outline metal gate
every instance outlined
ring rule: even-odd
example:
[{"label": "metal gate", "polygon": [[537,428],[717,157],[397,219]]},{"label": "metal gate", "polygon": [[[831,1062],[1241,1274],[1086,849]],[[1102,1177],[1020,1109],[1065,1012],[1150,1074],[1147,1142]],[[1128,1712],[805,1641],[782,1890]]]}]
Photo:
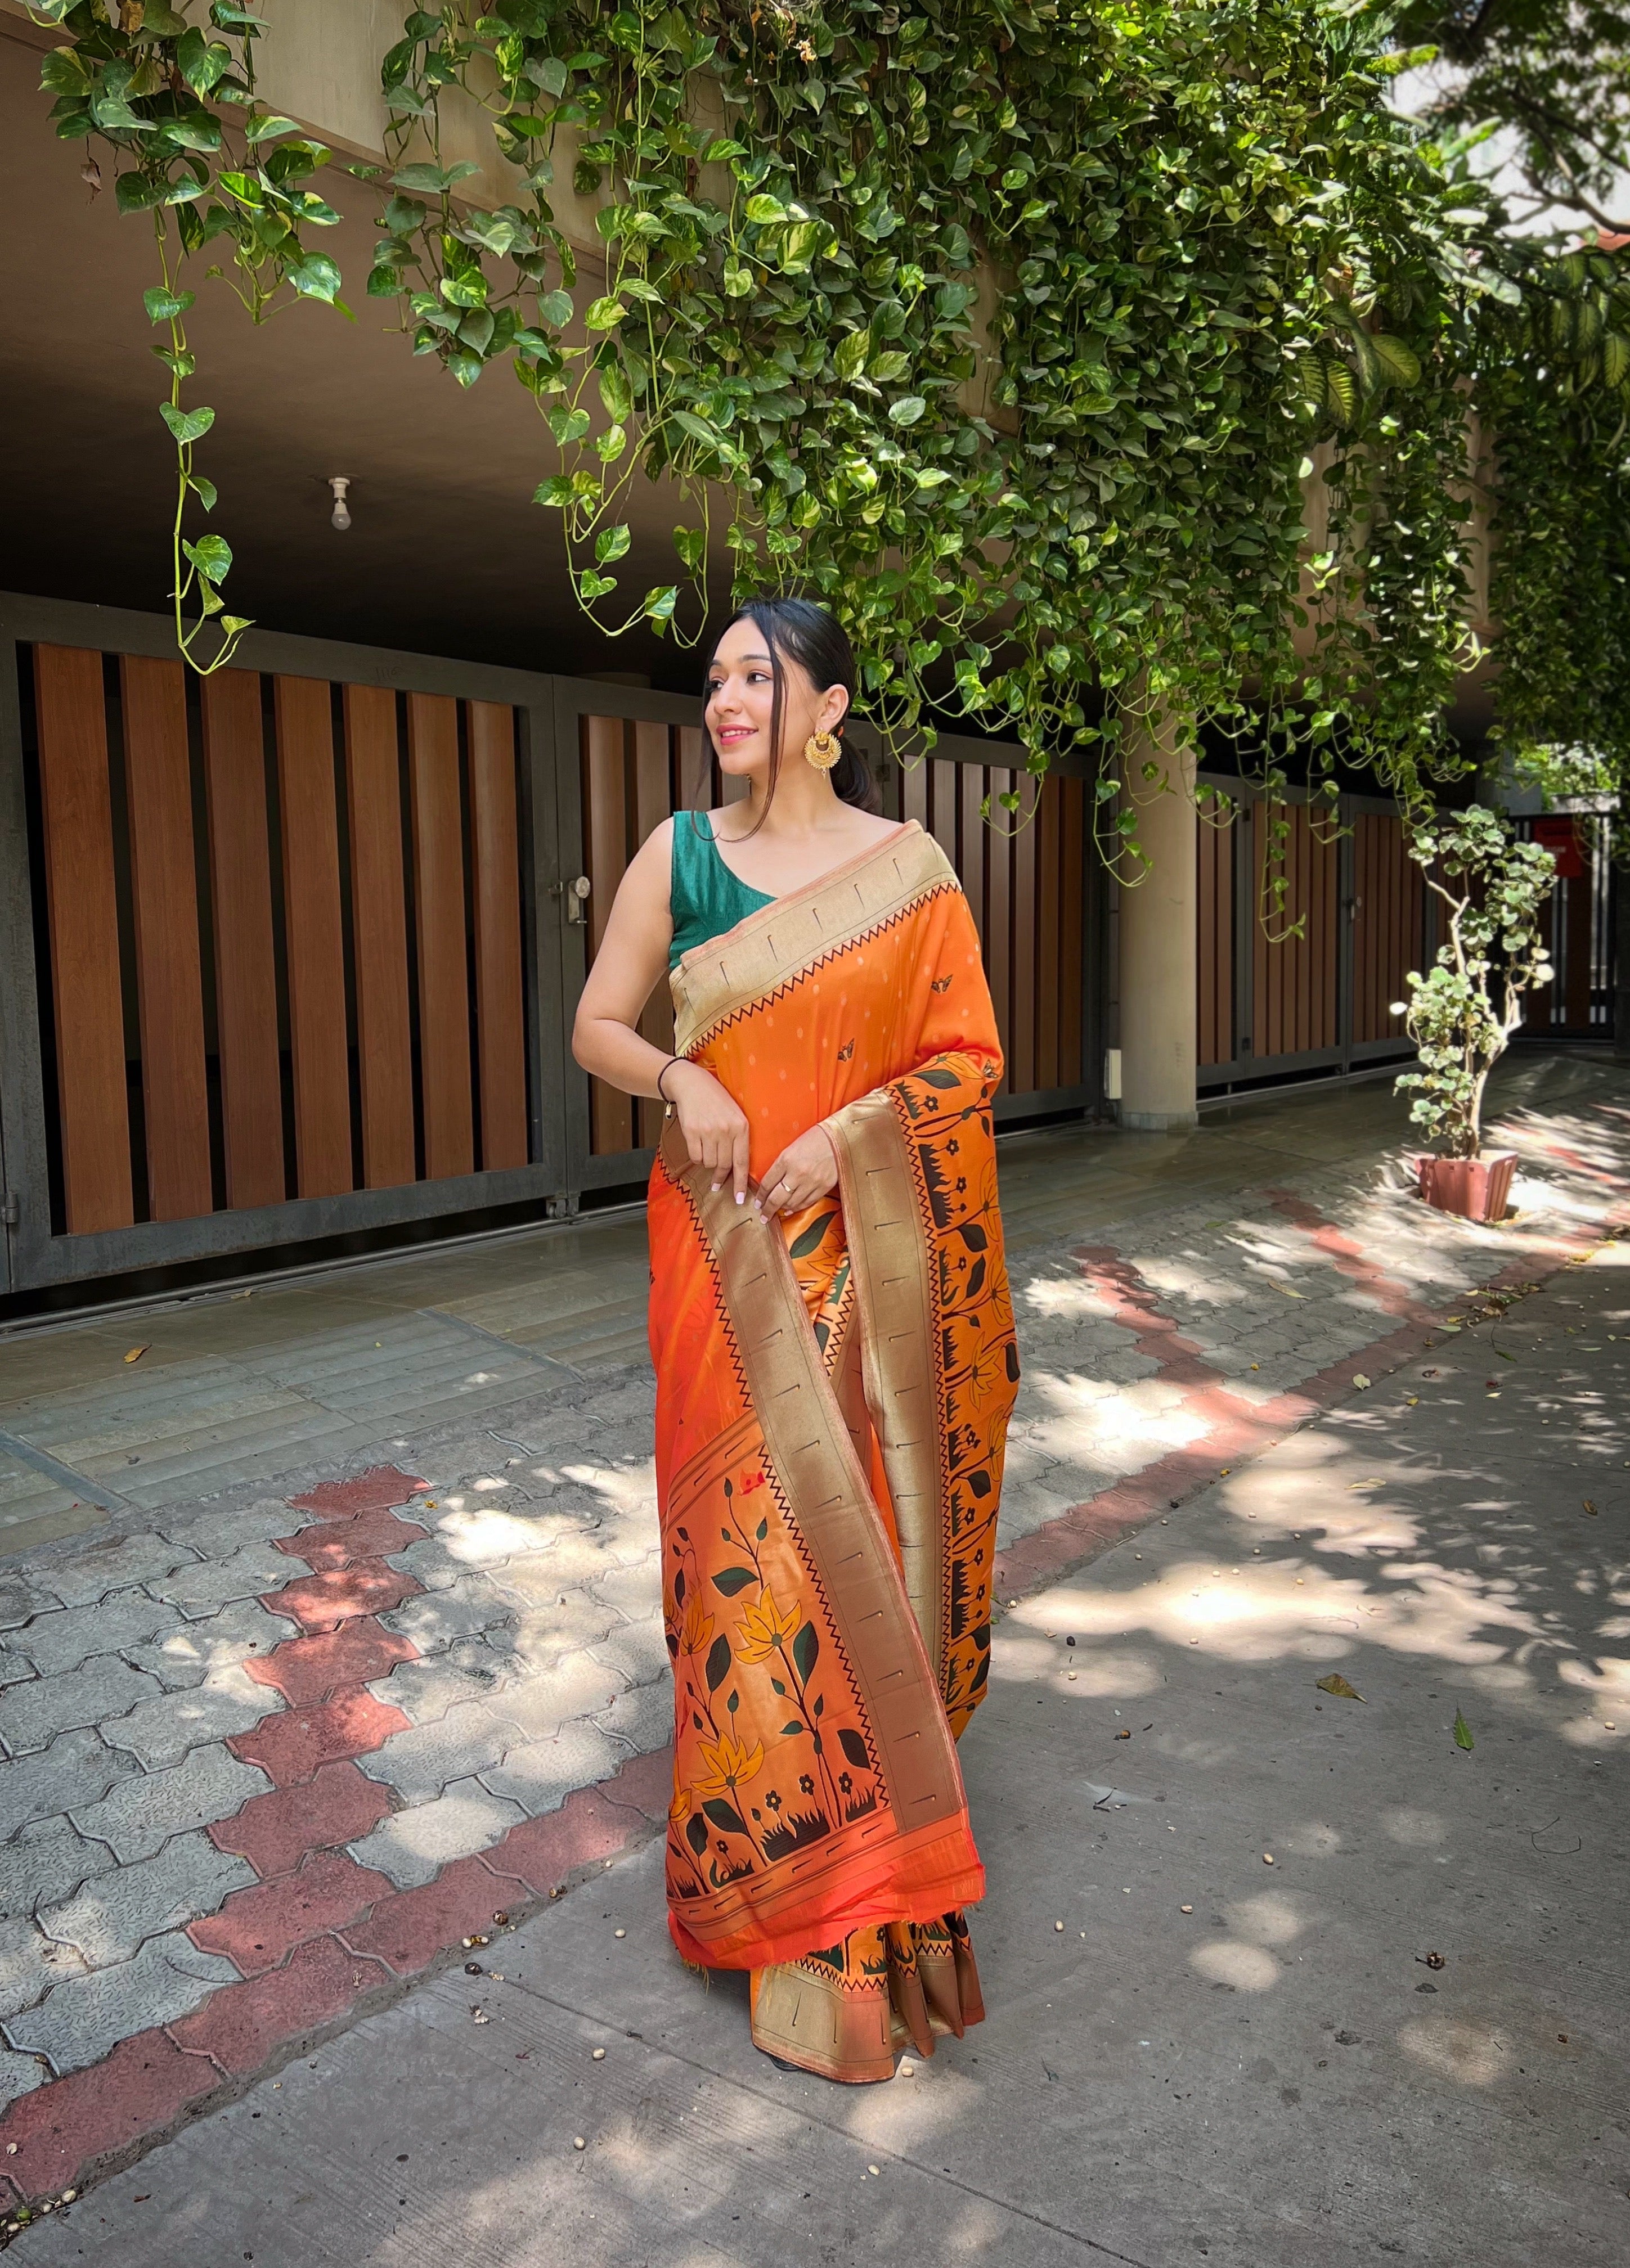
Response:
[{"label": "metal gate", "polygon": [[1520,817],[1515,823],[1522,838],[1543,840],[1558,858],[1559,874],[1547,917],[1548,939],[1556,976],[1553,983],[1529,996],[1520,1035],[1523,1040],[1608,1041],[1615,1039],[1615,917],[1618,895],[1611,854],[1612,820],[1603,814],[1580,814],[1550,821]]},{"label": "metal gate", "polygon": [[[655,1114],[583,1077],[568,1049],[575,1004],[627,858],[667,812],[709,796],[697,703],[634,688],[253,631],[231,669],[201,683],[181,667],[166,619],[26,598],[0,600],[0,1294],[472,1214],[573,1210],[580,1196],[638,1185],[649,1167]],[[1000,1116],[1034,1116],[1095,1102],[1097,903],[1086,857],[1087,786],[1079,777],[1050,780],[1029,823],[1011,839],[984,826],[978,801],[1018,781],[1016,749],[953,740],[911,773],[884,768],[896,814],[918,818],[958,865],[979,921],[1010,1067]],[[660,1040],[669,1012],[660,990],[644,1020]]]}]

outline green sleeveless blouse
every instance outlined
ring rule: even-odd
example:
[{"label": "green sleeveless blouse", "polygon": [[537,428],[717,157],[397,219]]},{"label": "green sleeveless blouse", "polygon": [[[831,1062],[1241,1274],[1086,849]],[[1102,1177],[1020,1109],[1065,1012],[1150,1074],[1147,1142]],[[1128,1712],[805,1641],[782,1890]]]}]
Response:
[{"label": "green sleeveless blouse", "polygon": [[674,932],[669,952],[669,969],[690,949],[727,932],[749,914],[774,902],[773,895],[752,889],[732,872],[720,856],[712,835],[708,814],[680,811],[675,814],[671,851],[670,905]]}]

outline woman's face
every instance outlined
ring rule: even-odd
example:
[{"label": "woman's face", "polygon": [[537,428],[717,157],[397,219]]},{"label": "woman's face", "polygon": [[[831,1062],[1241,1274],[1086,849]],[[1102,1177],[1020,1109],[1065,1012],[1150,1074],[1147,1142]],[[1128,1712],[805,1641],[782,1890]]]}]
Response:
[{"label": "woman's face", "polygon": [[[765,635],[749,617],[733,622],[720,640],[709,667],[704,718],[724,773],[735,777],[749,775],[766,782],[771,769],[774,673]],[[818,691],[799,664],[785,658],[781,755],[800,752],[814,733],[834,728],[847,709],[847,696],[841,686]]]}]

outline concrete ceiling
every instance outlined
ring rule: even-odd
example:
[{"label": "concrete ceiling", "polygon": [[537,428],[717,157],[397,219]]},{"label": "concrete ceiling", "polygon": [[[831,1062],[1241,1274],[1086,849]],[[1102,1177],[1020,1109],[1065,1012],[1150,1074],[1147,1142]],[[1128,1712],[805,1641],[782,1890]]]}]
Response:
[{"label": "concrete ceiling", "polygon": [[[186,398],[218,411],[197,464],[221,492],[211,526],[233,546],[229,605],[267,628],[572,674],[638,672],[679,690],[696,687],[699,659],[640,633],[603,640],[582,619],[568,585],[558,519],[529,501],[538,480],[557,468],[552,443],[534,404],[505,367],[494,367],[468,394],[394,331],[395,306],[365,298],[378,191],[335,172],[322,186],[346,218],[320,239],[342,267],[355,323],[315,303],[296,304],[257,328],[223,282],[203,282],[188,328],[199,369]],[[148,223],[116,211],[111,189],[93,197],[80,176],[85,150],[55,139],[38,85],[39,50],[0,21],[0,205],[14,224],[0,235],[0,587],[162,612],[166,606],[174,457],[156,407],[168,388],[141,298],[158,274]],[[673,497],[645,486],[620,597],[672,578]],[[332,530],[328,475],[351,479],[350,533]]]}]

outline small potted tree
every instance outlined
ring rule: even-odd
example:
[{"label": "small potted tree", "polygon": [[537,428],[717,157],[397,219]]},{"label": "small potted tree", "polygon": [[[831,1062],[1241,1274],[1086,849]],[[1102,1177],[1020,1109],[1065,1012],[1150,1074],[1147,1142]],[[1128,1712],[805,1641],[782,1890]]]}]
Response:
[{"label": "small potted tree", "polygon": [[1522,1020],[1523,993],[1551,982],[1553,971],[1540,923],[1556,881],[1556,860],[1547,850],[1516,839],[1508,823],[1485,806],[1416,822],[1410,829],[1410,854],[1420,865],[1427,886],[1447,910],[1448,934],[1429,972],[1407,975],[1408,1000],[1393,1005],[1418,1049],[1419,1066],[1398,1078],[1396,1091],[1414,1091],[1411,1118],[1441,1149],[1418,1160],[1419,1192],[1429,1204],[1473,1220],[1498,1220],[1505,1215],[1516,1153],[1482,1154],[1481,1110],[1488,1077]]}]

